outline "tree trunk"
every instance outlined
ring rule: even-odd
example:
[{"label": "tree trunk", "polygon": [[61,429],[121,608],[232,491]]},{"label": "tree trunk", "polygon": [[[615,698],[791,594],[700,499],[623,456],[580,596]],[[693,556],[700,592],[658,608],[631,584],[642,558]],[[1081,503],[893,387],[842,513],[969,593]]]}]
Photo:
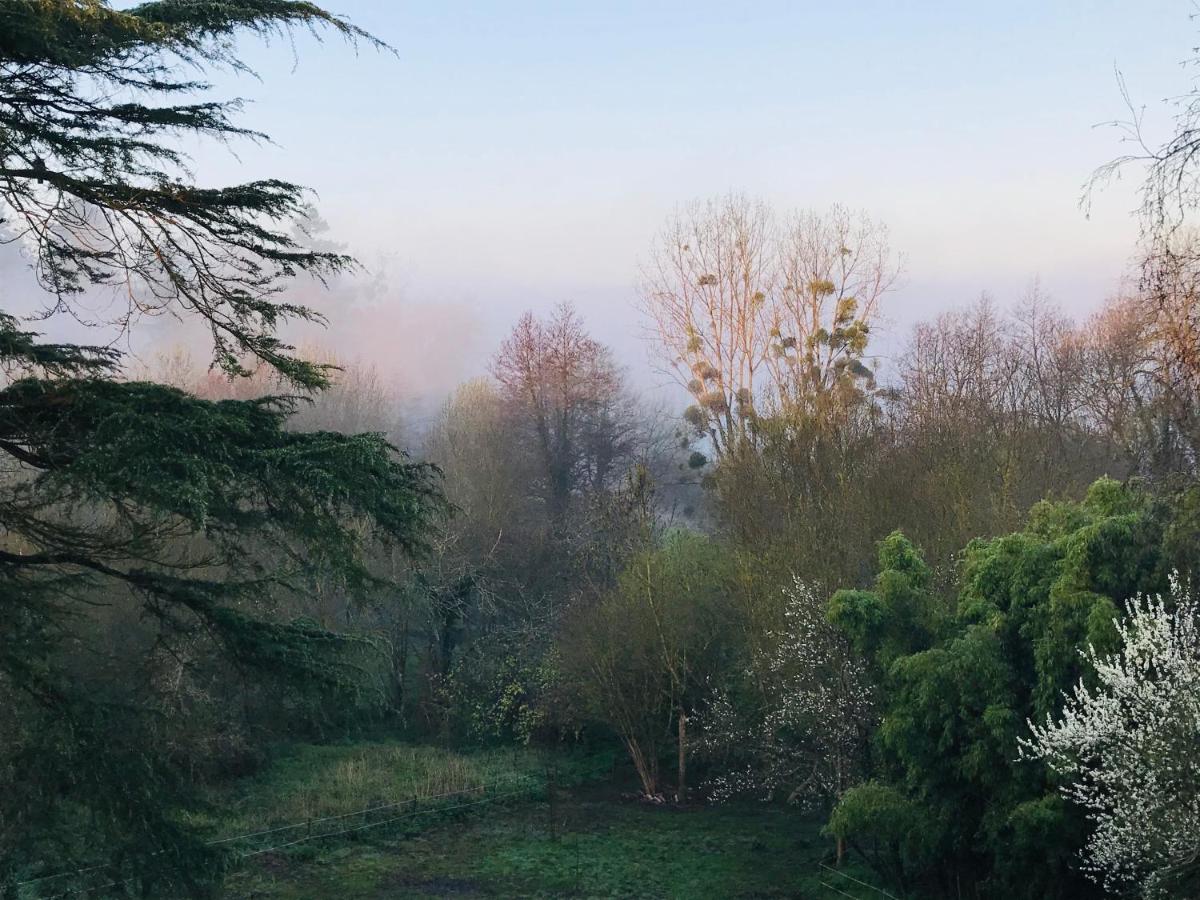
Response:
[{"label": "tree trunk", "polygon": [[407,676],[409,653],[409,617],[406,611],[401,624],[401,635],[399,652],[394,661],[394,668],[398,697],[397,705],[400,719],[402,726],[406,726]]},{"label": "tree trunk", "polygon": [[686,803],[687,799],[686,770],[686,754],[687,744],[686,729],[687,717],[684,711],[680,710],[678,714],[678,783],[676,801],[680,804]]},{"label": "tree trunk", "polygon": [[[839,802],[844,792],[844,781],[843,758],[842,754],[840,750],[834,752],[835,774],[835,797]],[[839,834],[836,839],[835,852],[835,866],[840,867],[845,853],[845,838]]]},{"label": "tree trunk", "polygon": [[642,785],[643,790],[646,797],[654,797],[657,793],[658,774],[657,769],[657,760],[647,759],[636,739],[626,738],[626,745]]}]

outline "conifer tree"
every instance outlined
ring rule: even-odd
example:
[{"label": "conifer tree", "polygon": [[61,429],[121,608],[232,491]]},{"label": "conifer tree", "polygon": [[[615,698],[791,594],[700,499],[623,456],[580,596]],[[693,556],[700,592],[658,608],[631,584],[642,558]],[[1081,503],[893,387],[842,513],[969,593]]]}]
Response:
[{"label": "conifer tree", "polygon": [[[234,42],[239,33],[267,36],[297,28],[332,31],[351,42],[383,47],[375,38],[310,3],[279,0],[161,0],[118,11],[102,0],[0,0],[0,239],[22,246],[53,311],[77,313],[82,294],[106,290],[125,301],[114,325],[131,329],[145,313],[199,318],[211,334],[214,364],[234,379],[266,366],[278,375],[282,395],[247,401],[206,401],[175,388],[127,377],[121,355],[108,347],[48,342],[9,310],[0,317],[0,542],[0,844],[0,895],[20,881],[94,864],[86,889],[160,896],[211,891],[223,857],[180,823],[190,786],[169,758],[155,749],[153,716],[100,679],[78,678],[77,660],[89,653],[89,610],[99,604],[137,603],[167,653],[179,641],[203,636],[233,664],[281,678],[305,678],[336,686],[354,674],[329,650],[347,639],[302,622],[284,622],[268,614],[271,599],[302,588],[317,573],[361,593],[379,583],[367,566],[365,549],[377,540],[417,553],[440,498],[436,471],[410,461],[381,435],[291,431],[286,420],[305,394],[326,387],[334,372],[300,358],[277,334],[284,321],[319,317],[285,298],[289,280],[304,273],[320,279],[354,266],[347,256],[305,249],[291,226],[306,206],[304,188],[275,178],[216,188],[199,183],[179,145],[185,137],[263,140],[263,135],[234,121],[240,103],[210,99],[205,71],[247,71]],[[49,894],[79,884],[58,880]]]}]

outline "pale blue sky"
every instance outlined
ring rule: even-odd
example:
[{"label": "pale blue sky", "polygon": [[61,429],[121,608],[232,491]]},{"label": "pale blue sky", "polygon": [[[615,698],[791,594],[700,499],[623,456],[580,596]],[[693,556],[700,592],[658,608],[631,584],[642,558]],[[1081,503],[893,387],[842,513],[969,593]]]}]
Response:
[{"label": "pale blue sky", "polygon": [[[764,197],[783,208],[844,202],[887,221],[907,261],[904,283],[889,303],[894,330],[986,291],[1012,301],[1034,276],[1069,311],[1083,313],[1100,302],[1125,268],[1136,236],[1129,185],[1099,195],[1090,221],[1078,208],[1081,188],[1093,168],[1120,152],[1117,133],[1094,125],[1125,114],[1113,72],[1117,65],[1162,132],[1168,124],[1161,98],[1186,90],[1193,73],[1179,66],[1198,39],[1186,0],[951,2],[855,2],[427,3],[330,0],[328,6],[397,47],[398,58],[298,36],[296,61],[286,44],[246,49],[264,81],[222,79],[222,88],[253,100],[246,121],[271,133],[279,146],[199,153],[201,175],[214,180],[277,174],[315,187],[334,235],[370,263],[385,257],[394,288],[384,305],[446,308],[464,327],[461,354],[484,353],[520,310],[572,299],[635,371],[646,370],[633,307],[638,261],[665,217],[678,204],[731,190]],[[385,348],[365,347],[366,354],[387,353],[382,324],[369,329]]]}]

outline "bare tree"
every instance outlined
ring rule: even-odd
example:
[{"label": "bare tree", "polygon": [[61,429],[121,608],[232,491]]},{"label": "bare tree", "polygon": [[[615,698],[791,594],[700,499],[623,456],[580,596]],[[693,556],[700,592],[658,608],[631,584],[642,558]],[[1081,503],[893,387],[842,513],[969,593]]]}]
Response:
[{"label": "bare tree", "polygon": [[725,458],[742,443],[754,443],[756,418],[763,412],[811,411],[838,389],[874,381],[862,360],[872,321],[876,318],[880,301],[899,276],[899,263],[890,248],[886,229],[865,215],[836,206],[826,212],[798,212],[780,228],[776,214],[766,204],[735,195],[694,205],[670,220],[657,240],[644,272],[643,307],[650,321],[652,337],[667,368],[696,399],[686,416],[698,433],[708,437],[718,458]]},{"label": "bare tree", "polygon": [[1010,406],[1017,378],[1017,360],[1005,351],[1011,343],[1009,328],[989,298],[985,294],[971,307],[942,314],[932,321],[919,323],[914,327],[909,344],[900,359],[901,395],[903,399],[903,416],[911,423],[924,428],[938,423],[958,430],[974,422],[977,429],[994,420],[990,413]]},{"label": "bare tree", "polygon": [[658,238],[644,272],[643,307],[652,324],[652,334],[668,370],[688,389],[697,403],[688,414],[691,425],[710,438],[718,457],[748,437],[754,396],[768,351],[766,310],[777,279],[775,217],[764,203],[733,195],[691,206],[669,221]]},{"label": "bare tree", "polygon": [[1158,421],[1161,414],[1161,386],[1158,381],[1156,355],[1151,337],[1151,323],[1144,300],[1136,294],[1121,294],[1108,301],[1100,311],[1093,315],[1081,330],[1083,376],[1080,386],[1080,407],[1095,429],[1111,436],[1127,456],[1132,471],[1148,474],[1154,471],[1161,431]]},{"label": "bare tree", "polygon": [[[1164,101],[1173,111],[1174,132],[1166,141],[1158,143],[1148,136],[1145,127],[1145,107],[1135,103],[1119,70],[1117,76],[1118,87],[1128,112],[1128,119],[1117,119],[1107,123],[1118,130],[1128,150],[1094,171],[1086,187],[1083,201],[1086,208],[1094,192],[1120,176],[1131,165],[1145,169],[1140,191],[1142,203],[1140,211],[1144,237],[1151,246],[1171,239],[1176,232],[1187,225],[1189,217],[1200,202],[1200,91],[1194,86],[1182,95],[1168,98]],[[1184,62],[1190,66],[1200,61],[1195,58]]]},{"label": "bare tree", "polygon": [[854,212],[836,205],[826,212],[806,211],[795,214],[779,236],[777,288],[767,308],[771,346],[767,359],[776,398],[782,407],[810,405],[812,397],[829,393],[842,381],[873,380],[873,375],[862,363],[872,323],[878,316],[880,302],[899,277],[900,263],[891,250],[886,227],[873,221],[865,212]]},{"label": "bare tree", "polygon": [[526,313],[493,359],[492,370],[517,428],[521,429],[539,464],[535,477],[553,520],[562,520],[573,497],[581,491],[601,490],[622,474],[622,464],[630,459],[635,426],[633,403],[620,370],[607,347],[588,336],[578,315],[569,305],[561,305],[546,322]]},{"label": "bare tree", "polygon": [[1073,433],[1088,424],[1082,417],[1080,384],[1084,373],[1083,357],[1084,345],[1073,322],[1061,313],[1044,294],[1039,283],[1035,281],[1011,317],[1013,335],[1012,350],[1018,369],[1017,395],[1014,399],[1033,424],[1061,440],[1069,440]]},{"label": "bare tree", "polygon": [[1142,268],[1142,304],[1158,359],[1157,374],[1170,404],[1173,423],[1187,446],[1189,460],[1193,466],[1200,453],[1200,234],[1193,230],[1182,230],[1163,240],[1147,255]]},{"label": "bare tree", "polygon": [[973,306],[917,325],[900,360],[899,379],[887,393],[886,411],[891,430],[886,462],[872,480],[879,504],[892,518],[880,530],[899,526],[922,543],[934,558],[945,560],[971,537],[997,534],[1016,528],[1030,507],[1043,497],[1079,494],[1097,477],[1149,473],[1156,467],[1152,433],[1162,407],[1146,367],[1150,348],[1143,317],[1130,306],[1116,306],[1081,328],[1059,313],[1035,285],[1013,311],[1001,312],[985,297]]},{"label": "bare tree", "polygon": [[[1200,91],[1194,82],[1185,93],[1165,100],[1172,109],[1173,132],[1161,143],[1149,138],[1145,129],[1145,108],[1135,105],[1119,72],[1118,81],[1130,118],[1110,123],[1123,133],[1123,142],[1132,149],[1096,170],[1084,195],[1087,203],[1093,191],[1132,165],[1143,168],[1140,214],[1144,247],[1140,291],[1153,332],[1152,339],[1158,353],[1158,378],[1171,407],[1170,420],[1162,420],[1158,455],[1168,468],[1194,467],[1200,448],[1200,298],[1200,243],[1195,230],[1195,213],[1200,202]],[[1185,445],[1185,459],[1167,460],[1166,450],[1173,443]],[[1199,60],[1194,58],[1184,61],[1189,68]],[[1172,438],[1171,429],[1176,429],[1178,441]]]}]

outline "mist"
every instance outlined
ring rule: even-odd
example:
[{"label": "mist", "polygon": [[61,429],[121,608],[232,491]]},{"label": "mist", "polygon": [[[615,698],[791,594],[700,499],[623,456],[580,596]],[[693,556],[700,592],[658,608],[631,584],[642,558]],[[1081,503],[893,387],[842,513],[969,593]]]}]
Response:
[{"label": "mist", "polygon": [[604,4],[241,0],[0,0],[0,896],[262,900],[527,897],[1083,900],[1200,898],[1200,88],[1194,19],[1175,0],[960,3],[663,0]]}]

